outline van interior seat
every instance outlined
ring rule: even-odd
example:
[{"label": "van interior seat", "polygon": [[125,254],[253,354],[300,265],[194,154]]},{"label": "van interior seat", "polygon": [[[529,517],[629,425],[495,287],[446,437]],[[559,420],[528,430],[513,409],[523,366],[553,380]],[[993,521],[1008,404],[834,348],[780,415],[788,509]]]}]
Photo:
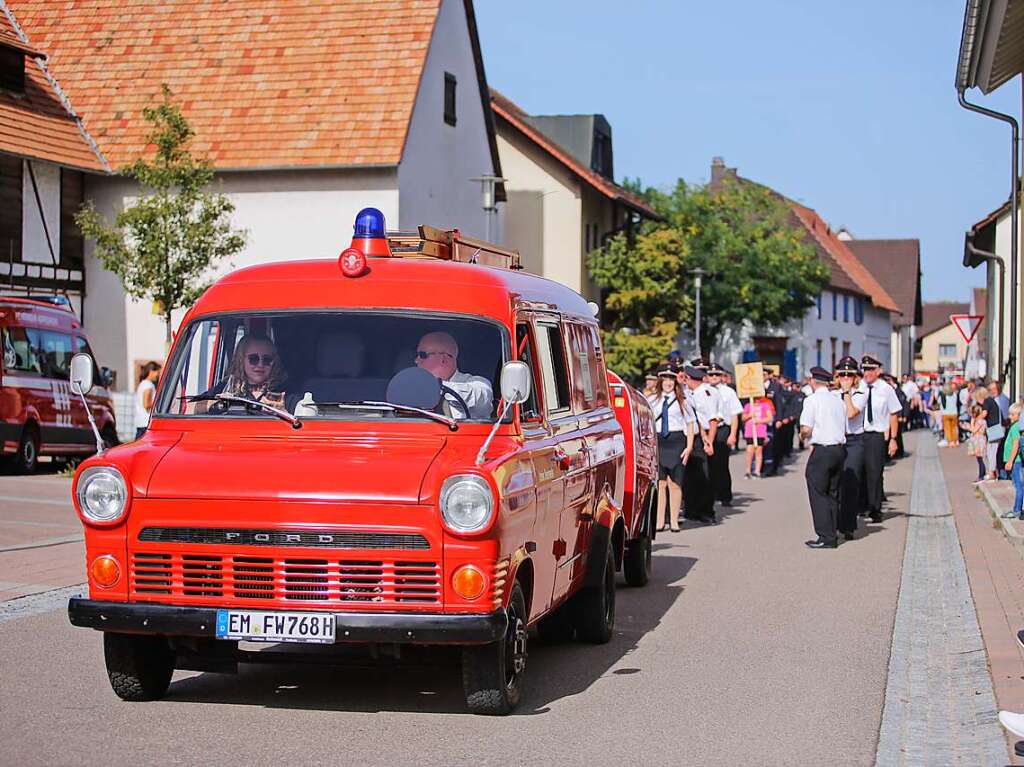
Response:
[{"label": "van interior seat", "polygon": [[359,335],[349,332],[327,332],[320,336],[316,345],[315,363],[317,375],[306,379],[300,393],[311,392],[316,402],[338,402],[372,400],[383,400],[388,379],[364,377],[366,354],[366,344]]}]

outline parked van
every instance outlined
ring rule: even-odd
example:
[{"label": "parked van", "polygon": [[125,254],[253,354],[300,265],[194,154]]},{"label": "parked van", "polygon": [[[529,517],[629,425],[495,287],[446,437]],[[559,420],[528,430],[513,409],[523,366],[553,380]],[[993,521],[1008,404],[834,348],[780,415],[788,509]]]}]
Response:
[{"label": "parked van", "polygon": [[376,654],[402,644],[461,645],[465,699],[470,712],[504,714],[516,707],[523,689],[529,627],[542,624],[584,642],[607,643],[614,629],[616,576],[626,553],[624,435],[612,407],[599,333],[591,306],[567,287],[520,271],[518,253],[425,226],[415,233],[386,236],[380,211],[361,211],[352,245],[335,261],[292,261],[242,269],[216,282],[184,318],[163,373],[149,429],[141,439],[84,462],[73,480],[74,503],[85,525],[89,596],[69,602],[71,623],[103,630],[107,669],[115,693],[129,701],[163,696],[174,668],[227,671],[268,657],[239,647],[240,641],[373,645]]},{"label": "parked van", "polygon": [[[81,399],[72,395],[69,385],[69,362],[75,353],[92,354],[84,330],[67,304],[43,299],[0,297],[0,346],[2,353],[0,364],[0,444],[3,456],[13,460],[16,472],[34,473],[41,455],[69,458],[86,456],[97,452],[97,443],[92,431]],[[94,386],[87,400],[105,443],[111,446],[118,443],[114,410],[104,372],[94,366],[95,374]]]}]

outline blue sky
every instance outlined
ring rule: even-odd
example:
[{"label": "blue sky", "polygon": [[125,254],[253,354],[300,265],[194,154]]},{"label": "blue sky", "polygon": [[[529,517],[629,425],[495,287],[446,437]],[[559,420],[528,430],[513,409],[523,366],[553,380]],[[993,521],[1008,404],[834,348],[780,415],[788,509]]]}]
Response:
[{"label": "blue sky", "polygon": [[[965,0],[841,1],[837,0],[706,3],[683,0],[612,2],[605,0],[479,0],[475,5],[488,82],[531,113],[603,113],[613,125],[616,179],[639,176],[646,185],[669,186],[679,177],[695,183],[707,181],[712,156],[721,156],[744,176],[766,184],[817,210],[833,227],[846,226],[857,237],[916,237],[921,240],[924,300],[968,300],[969,288],[983,285],[985,271],[962,268],[963,231],[1007,199],[1009,188],[1009,127],[958,107],[953,85]],[[967,97],[999,110],[1018,113],[1022,98],[1018,79],[986,98],[974,90]]]}]

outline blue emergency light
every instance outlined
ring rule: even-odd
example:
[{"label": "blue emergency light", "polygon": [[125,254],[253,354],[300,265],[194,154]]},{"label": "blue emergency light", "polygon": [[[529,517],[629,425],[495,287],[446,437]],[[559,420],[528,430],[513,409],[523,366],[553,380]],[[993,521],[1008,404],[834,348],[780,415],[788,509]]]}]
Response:
[{"label": "blue emergency light", "polygon": [[378,209],[370,207],[360,210],[355,219],[353,239],[375,238],[373,239],[385,237],[385,219],[383,213]]}]

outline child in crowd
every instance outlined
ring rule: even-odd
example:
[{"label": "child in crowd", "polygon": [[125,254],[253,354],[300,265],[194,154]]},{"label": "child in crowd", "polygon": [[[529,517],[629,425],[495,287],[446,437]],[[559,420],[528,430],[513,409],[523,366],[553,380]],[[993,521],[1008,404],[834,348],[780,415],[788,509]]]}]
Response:
[{"label": "child in crowd", "polygon": [[1011,478],[1015,489],[1015,496],[1013,509],[1003,514],[1005,518],[1020,518],[1024,501],[1024,465],[1022,452],[1020,448],[1021,425],[1020,420],[1023,405],[1019,402],[1012,404],[1009,408],[1009,419],[1011,424],[1006,436],[1003,453],[1004,469],[1011,474]]},{"label": "child in crowd", "polygon": [[774,419],[774,409],[770,401],[766,396],[747,403],[744,407],[742,417],[744,424],[744,437],[746,442],[747,478],[760,478],[763,459],[763,447],[767,438],[768,426]]},{"label": "child in crowd", "polygon": [[976,404],[971,406],[969,413],[970,420],[969,422],[968,455],[976,457],[979,468],[979,475],[976,483],[984,480],[987,474],[985,462],[988,442],[987,437],[987,422],[983,408]]}]

